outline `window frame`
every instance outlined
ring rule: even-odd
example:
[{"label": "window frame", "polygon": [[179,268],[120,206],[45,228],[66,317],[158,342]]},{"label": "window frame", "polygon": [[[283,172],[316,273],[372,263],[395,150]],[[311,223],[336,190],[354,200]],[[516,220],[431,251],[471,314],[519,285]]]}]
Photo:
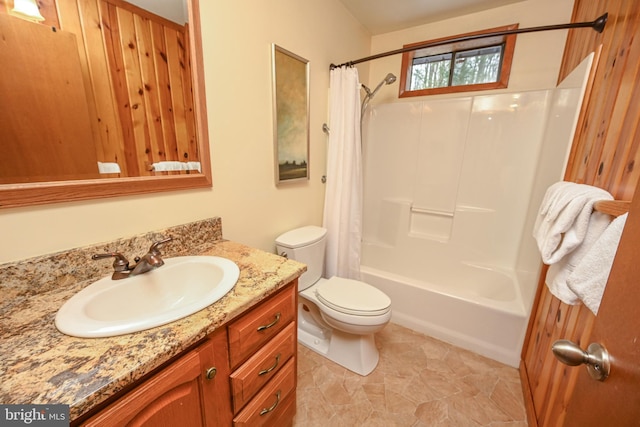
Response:
[{"label": "window frame", "polygon": [[[410,81],[412,64],[417,51],[422,49],[418,49],[403,53],[399,90],[399,98],[452,93],[498,89],[507,88],[511,69],[516,40],[516,34],[488,37],[483,45],[482,39],[466,40],[468,41],[446,43],[447,40],[452,40],[464,37],[518,29],[519,23],[499,27],[443,38],[403,45],[403,49],[434,43],[438,45],[438,49],[441,54],[491,46],[504,43],[503,53],[499,75],[499,80],[495,82],[441,87],[416,90],[407,90],[407,85]],[[499,37],[503,41],[496,41]]]}]

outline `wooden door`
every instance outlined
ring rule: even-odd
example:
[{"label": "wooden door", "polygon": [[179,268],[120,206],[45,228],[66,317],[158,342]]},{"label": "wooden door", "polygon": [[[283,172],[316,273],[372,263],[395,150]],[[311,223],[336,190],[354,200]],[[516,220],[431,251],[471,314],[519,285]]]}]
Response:
[{"label": "wooden door", "polygon": [[[638,282],[640,278],[640,199],[640,188],[636,188],[631,208],[599,311],[594,322],[594,327],[589,341],[601,343],[608,351],[611,358],[611,369],[610,376],[602,382],[591,379],[584,367],[575,367],[581,370],[571,399],[568,403],[565,426],[572,427],[608,426],[623,427],[640,425],[640,288]],[[583,349],[590,343],[579,343]]]},{"label": "wooden door", "polygon": [[17,183],[99,178],[97,159],[88,110],[87,101],[75,36],[67,32],[55,31],[43,25],[0,14],[0,63],[2,67],[2,78],[0,82],[0,142],[2,149],[0,160],[0,183],[5,184]]}]

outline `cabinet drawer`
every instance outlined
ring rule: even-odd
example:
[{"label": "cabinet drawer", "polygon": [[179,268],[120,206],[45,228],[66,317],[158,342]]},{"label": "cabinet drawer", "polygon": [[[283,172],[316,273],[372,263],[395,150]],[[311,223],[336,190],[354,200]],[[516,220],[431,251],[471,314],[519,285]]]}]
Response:
[{"label": "cabinet drawer", "polygon": [[291,323],[272,340],[255,354],[236,371],[231,376],[231,387],[233,399],[234,413],[236,413],[257,393],[260,388],[276,375],[289,359],[294,355],[296,342],[295,329],[295,323]]},{"label": "cabinet drawer", "polygon": [[289,413],[291,410],[291,400],[295,401],[295,381],[296,377],[295,366],[295,357],[292,357],[285,365],[273,378],[255,397],[234,420],[234,427],[255,427],[269,425],[274,425],[274,422],[283,419],[285,412]]},{"label": "cabinet drawer", "polygon": [[263,303],[252,311],[249,316],[242,317],[231,324],[228,328],[230,362],[232,369],[236,367],[294,320],[296,311],[297,280],[294,280],[290,286],[272,298]]}]

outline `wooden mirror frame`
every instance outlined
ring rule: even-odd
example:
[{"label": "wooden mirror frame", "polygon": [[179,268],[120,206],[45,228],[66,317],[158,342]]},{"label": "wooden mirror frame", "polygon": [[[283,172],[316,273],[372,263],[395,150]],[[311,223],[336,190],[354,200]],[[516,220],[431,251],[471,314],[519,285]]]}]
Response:
[{"label": "wooden mirror frame", "polygon": [[132,195],[210,187],[212,183],[205,93],[199,0],[189,0],[189,20],[192,30],[189,35],[193,77],[193,89],[196,123],[196,130],[198,138],[198,152],[201,164],[202,174],[177,175],[149,177],[108,178],[72,181],[58,181],[0,185],[0,208],[6,208],[85,200]]}]

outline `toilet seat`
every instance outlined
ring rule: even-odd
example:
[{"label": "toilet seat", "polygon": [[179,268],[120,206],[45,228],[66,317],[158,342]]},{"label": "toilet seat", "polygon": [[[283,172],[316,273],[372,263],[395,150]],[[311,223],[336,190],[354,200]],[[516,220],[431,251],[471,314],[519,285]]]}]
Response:
[{"label": "toilet seat", "polygon": [[379,316],[390,312],[391,301],[388,296],[376,288],[366,283],[355,280],[342,278],[334,276],[317,284],[315,291],[316,296],[319,302],[332,309],[338,312],[351,315],[362,316]]}]

